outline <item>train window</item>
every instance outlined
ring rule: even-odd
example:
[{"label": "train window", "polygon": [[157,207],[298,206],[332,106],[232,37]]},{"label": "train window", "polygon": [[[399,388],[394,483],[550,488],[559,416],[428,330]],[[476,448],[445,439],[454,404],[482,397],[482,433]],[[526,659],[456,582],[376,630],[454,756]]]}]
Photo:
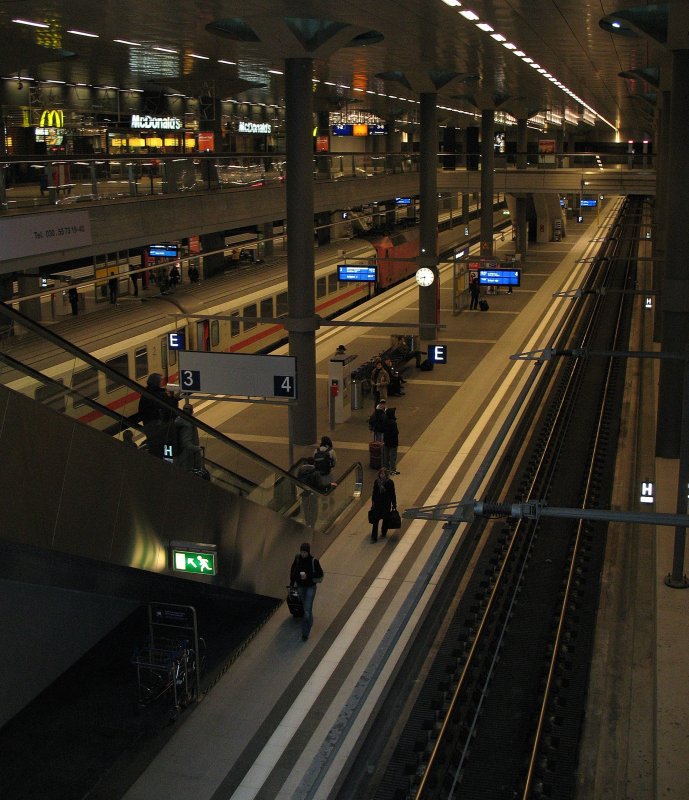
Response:
[{"label": "train window", "polygon": [[163,337],[160,343],[161,367],[166,371],[168,364],[168,354],[167,337]]},{"label": "train window", "polygon": [[52,385],[38,387],[35,392],[35,400],[44,405],[60,413],[64,413],[66,409],[65,391],[61,388],[64,384],[63,379],[57,379],[55,382],[60,384],[60,386]]},{"label": "train window", "polygon": [[177,350],[167,350],[167,356],[168,362],[170,366],[175,366],[177,363]]},{"label": "train window", "polygon": [[[257,308],[256,304],[252,304],[244,308],[243,313],[243,317],[251,317],[255,318],[257,315]],[[244,321],[244,331],[246,331],[256,327],[257,323],[256,321],[245,320]]]},{"label": "train window", "polygon": [[286,291],[277,295],[276,300],[276,317],[286,316],[288,313],[288,295]]},{"label": "train window", "polygon": [[220,340],[219,323],[217,320],[212,320],[210,330],[211,346],[214,347],[218,346]]},{"label": "train window", "polygon": [[238,336],[241,329],[239,320],[233,319],[239,316],[239,312],[235,310],[236,311],[232,311],[230,316],[232,317],[230,324],[230,333],[232,337]]},{"label": "train window", "polygon": [[316,297],[321,298],[326,296],[326,277],[322,277],[317,279],[316,284]]},{"label": "train window", "polygon": [[333,272],[327,276],[328,286],[328,294],[332,294],[338,292],[338,277],[337,272]]},{"label": "train window", "polygon": [[149,369],[147,347],[136,349],[134,358],[135,372],[135,379],[138,380],[148,375]]},{"label": "train window", "polygon": [[261,300],[260,307],[260,317],[273,317],[273,302],[272,297],[265,299]]},{"label": "train window", "polygon": [[[110,368],[127,377],[128,377],[128,357],[126,353],[124,353],[106,361],[106,365]],[[122,386],[121,382],[106,375],[106,393],[110,393],[115,391]]]},{"label": "train window", "polygon": [[[72,386],[73,390],[79,393],[82,397],[94,399],[98,397],[98,371],[94,368],[88,368],[74,373],[72,379]],[[74,408],[85,405],[85,401],[75,396],[73,402]]]}]

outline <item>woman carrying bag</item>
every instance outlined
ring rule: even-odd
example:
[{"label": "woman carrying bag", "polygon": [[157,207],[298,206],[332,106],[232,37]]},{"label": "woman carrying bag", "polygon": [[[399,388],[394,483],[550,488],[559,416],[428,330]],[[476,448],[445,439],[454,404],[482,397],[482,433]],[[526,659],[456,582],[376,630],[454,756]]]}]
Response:
[{"label": "woman carrying bag", "polygon": [[385,538],[390,525],[390,516],[392,511],[396,511],[396,499],[395,484],[389,476],[389,470],[381,468],[374,482],[371,499],[372,503],[369,512],[369,521],[372,525],[371,540],[374,544],[378,539],[378,523],[382,520],[381,538]]}]

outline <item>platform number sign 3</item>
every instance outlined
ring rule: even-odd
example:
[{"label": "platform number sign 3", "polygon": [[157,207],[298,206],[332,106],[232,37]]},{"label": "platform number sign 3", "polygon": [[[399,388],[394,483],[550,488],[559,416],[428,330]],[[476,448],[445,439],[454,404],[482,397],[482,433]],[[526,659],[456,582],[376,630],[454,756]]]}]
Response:
[{"label": "platform number sign 3", "polygon": [[201,391],[201,374],[199,370],[180,370],[180,389],[183,391]]},{"label": "platform number sign 3", "polygon": [[295,384],[293,376],[278,375],[274,375],[273,382],[274,380],[274,396],[279,397],[295,398]]}]

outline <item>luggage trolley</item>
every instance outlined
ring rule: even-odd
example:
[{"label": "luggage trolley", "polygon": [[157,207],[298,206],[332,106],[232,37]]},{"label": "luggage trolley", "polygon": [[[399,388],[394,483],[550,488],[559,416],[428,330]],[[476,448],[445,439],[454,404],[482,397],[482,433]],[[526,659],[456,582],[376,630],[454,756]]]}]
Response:
[{"label": "luggage trolley", "polygon": [[140,709],[154,702],[167,693],[171,694],[172,702],[172,720],[177,718],[181,709],[194,699],[200,699],[200,674],[205,656],[205,641],[198,636],[196,612],[193,606],[159,603],[150,603],[148,607],[148,640],[144,646],[135,650],[131,662],[137,668],[138,704]]}]

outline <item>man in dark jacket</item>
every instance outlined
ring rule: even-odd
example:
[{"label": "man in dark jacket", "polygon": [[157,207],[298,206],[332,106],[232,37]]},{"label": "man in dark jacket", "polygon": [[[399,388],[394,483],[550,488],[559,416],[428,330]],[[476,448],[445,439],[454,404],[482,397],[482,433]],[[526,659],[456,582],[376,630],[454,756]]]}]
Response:
[{"label": "man in dark jacket", "polygon": [[386,414],[385,425],[383,435],[384,447],[384,464],[391,475],[398,475],[399,473],[396,468],[399,434],[397,421],[394,408],[387,408],[385,414]]},{"label": "man in dark jacket", "polygon": [[394,482],[390,479],[389,474],[387,469],[383,468],[379,472],[373,486],[371,502],[372,503],[369,515],[372,526],[371,539],[373,543],[377,542],[378,536],[378,525],[380,520],[382,520],[381,538],[385,538],[388,530],[388,520],[390,511],[396,507],[396,494]]},{"label": "man in dark jacket", "polygon": [[385,414],[386,402],[381,400],[377,405],[373,413],[369,419],[369,428],[373,433],[374,441],[383,441],[386,416]]},{"label": "man in dark jacket", "polygon": [[318,583],[323,580],[323,571],[318,559],[311,555],[309,542],[304,542],[300,547],[300,551],[293,561],[290,573],[290,584],[295,586],[300,596],[304,610],[304,615],[302,619],[302,640],[306,641],[309,637],[313,622],[313,604]]},{"label": "man in dark jacket", "polygon": [[177,408],[177,403],[166,391],[162,385],[162,375],[154,372],[149,375],[147,380],[146,389],[165,405],[164,406],[145,395],[141,395],[138,407],[138,415],[146,436],[146,443],[148,451],[152,454],[162,458],[168,434],[174,430],[170,424],[172,413],[172,408]]}]

